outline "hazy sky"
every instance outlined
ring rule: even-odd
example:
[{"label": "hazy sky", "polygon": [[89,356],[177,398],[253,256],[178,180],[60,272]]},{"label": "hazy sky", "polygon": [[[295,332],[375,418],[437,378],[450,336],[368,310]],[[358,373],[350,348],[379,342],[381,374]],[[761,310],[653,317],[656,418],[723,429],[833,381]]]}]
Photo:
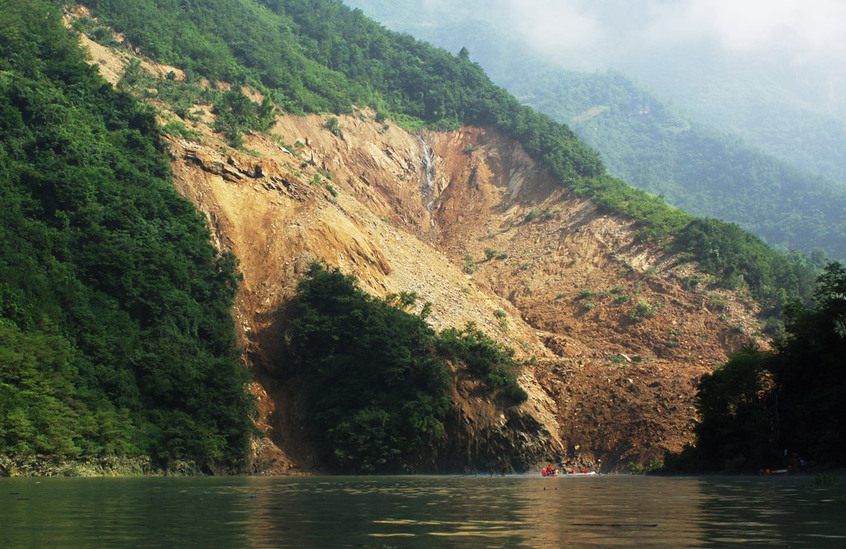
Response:
[{"label": "hazy sky", "polygon": [[712,47],[730,53],[748,56],[778,54],[791,64],[835,65],[846,72],[846,0],[492,0],[493,11],[504,10],[512,30],[522,35],[533,45],[547,52],[558,51],[571,62],[580,62],[590,68],[624,58],[631,50]]},{"label": "hazy sky", "polygon": [[[741,90],[739,94],[767,93],[768,87],[780,90],[772,94],[782,100],[789,95],[807,108],[846,119],[846,0],[458,0],[393,0],[403,6],[395,11],[399,21],[407,21],[406,17],[418,17],[417,25],[436,26],[448,12],[452,21],[482,20],[535,49],[542,58],[560,63],[563,68],[591,72],[595,70],[614,69],[635,77],[641,83],[678,101],[689,92],[684,89],[667,90],[666,83],[675,80],[689,85],[693,91],[707,91],[702,87],[712,83],[730,85],[732,80],[757,79],[755,91]],[[392,0],[347,0],[351,4],[380,5],[384,17],[391,20]]]}]

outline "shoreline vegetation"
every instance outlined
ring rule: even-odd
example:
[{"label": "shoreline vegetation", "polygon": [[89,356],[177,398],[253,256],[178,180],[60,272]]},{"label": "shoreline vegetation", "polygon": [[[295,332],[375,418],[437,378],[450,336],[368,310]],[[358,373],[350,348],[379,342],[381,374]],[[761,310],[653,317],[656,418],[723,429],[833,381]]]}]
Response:
[{"label": "shoreline vegetation", "polygon": [[[150,477],[255,477],[272,476],[285,477],[300,476],[338,476],[338,473],[322,472],[271,473],[261,470],[254,471],[229,469],[209,470],[190,460],[178,460],[165,467],[156,467],[148,456],[107,456],[77,459],[46,455],[31,455],[18,457],[0,456],[0,478],[127,478]],[[747,477],[808,477],[815,485],[824,486],[833,484],[838,478],[846,477],[846,468],[810,467],[801,471],[791,471],[786,474],[767,474],[763,472],[720,472],[708,471],[688,472],[656,470],[641,473],[634,469],[601,474],[607,476],[713,477],[718,476]],[[385,476],[428,476],[428,473],[380,473]],[[504,476],[480,470],[469,474],[471,476]],[[461,472],[439,473],[438,476],[469,475],[466,471]],[[538,471],[529,470],[516,475],[531,476]]]},{"label": "shoreline vegetation", "polygon": [[0,477],[117,477],[152,476],[192,476],[204,474],[194,461],[179,461],[165,469],[154,466],[148,456],[111,456],[71,459],[50,455],[31,455],[21,457],[11,458],[7,456],[0,456]]},{"label": "shoreline vegetation", "polygon": [[64,26],[58,6],[44,0],[6,0],[0,4],[0,171],[0,353],[0,456],[67,456],[78,459],[106,456],[147,456],[158,468],[192,460],[208,471],[241,466],[256,428],[254,399],[248,390],[249,377],[241,366],[231,311],[240,278],[237,258],[212,246],[208,221],[173,186],[169,164],[154,109],[108,84],[86,60],[76,35]]}]

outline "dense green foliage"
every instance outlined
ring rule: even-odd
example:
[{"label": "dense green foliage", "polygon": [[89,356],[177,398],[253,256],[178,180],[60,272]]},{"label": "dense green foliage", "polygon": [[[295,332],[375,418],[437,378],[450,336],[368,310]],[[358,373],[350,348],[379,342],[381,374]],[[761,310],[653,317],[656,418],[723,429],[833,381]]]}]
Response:
[{"label": "dense green foliage", "polygon": [[812,309],[795,302],[787,308],[787,338],[778,345],[778,352],[769,366],[778,387],[778,403],[780,410],[780,433],[786,447],[809,459],[830,464],[846,465],[846,369],[843,364],[846,353],[846,269],[843,264],[834,263],[829,265],[819,279],[814,295],[817,306]]},{"label": "dense green foliage", "polygon": [[846,140],[846,113],[844,109],[842,81],[835,84],[839,70],[832,67],[824,69],[815,63],[785,69],[785,56],[773,52],[768,62],[754,56],[724,57],[707,59],[708,53],[701,61],[709,67],[704,71],[698,63],[691,63],[688,52],[680,50],[670,57],[666,65],[658,67],[648,62],[637,67],[638,79],[656,90],[694,119],[741,137],[744,141],[774,157],[810,174],[818,174],[842,186],[846,181],[846,149],[842,145]]},{"label": "dense green foliage", "polygon": [[444,432],[443,422],[450,403],[450,370],[446,361],[465,363],[472,373],[478,375],[491,391],[503,391],[509,403],[526,401],[526,396],[516,383],[514,372],[518,365],[511,357],[511,353],[471,327],[463,331],[449,330],[437,335],[424,321],[425,310],[418,316],[405,311],[417,298],[412,294],[402,294],[382,300],[371,296],[359,288],[355,277],[313,263],[307,277],[299,285],[296,314],[289,327],[288,334],[293,363],[290,374],[302,376],[308,411],[308,420],[326,463],[338,470],[361,472],[392,472],[412,470],[440,443]]},{"label": "dense green foliage", "polygon": [[0,208],[0,454],[46,453],[73,457],[106,454],[148,455],[164,466],[174,459],[188,459],[209,467],[235,465],[243,458],[252,428],[249,417],[252,406],[237,359],[230,309],[237,283],[235,258],[220,254],[210,245],[208,227],[189,202],[179,197],[167,179],[169,171],[152,111],[125,93],[115,91],[85,60],[73,34],[66,30],[55,7],[41,0],[8,0],[0,4]]},{"label": "dense green foliage", "polygon": [[467,365],[469,371],[479,377],[489,388],[501,391],[504,396],[514,402],[519,403],[525,402],[528,398],[527,394],[519,385],[516,380],[515,373],[519,365],[513,358],[513,350],[502,346],[476,328],[471,324],[460,330],[453,328],[445,330],[438,335],[437,348],[440,355],[448,360],[459,361]]},{"label": "dense green foliage", "polygon": [[740,472],[781,465],[781,459],[774,436],[776,411],[773,403],[768,400],[768,387],[770,380],[762,360],[765,354],[753,349],[746,349],[733,355],[726,364],[716,369],[713,373],[704,375],[700,381],[697,396],[698,410],[701,419],[696,428],[696,447],[689,459],[695,456],[695,461],[691,460],[689,466],[729,472]]},{"label": "dense green foliage", "polygon": [[364,472],[401,470],[412,465],[423,449],[436,443],[442,434],[442,421],[449,404],[448,392],[450,385],[448,372],[435,357],[432,332],[421,318],[405,312],[401,307],[372,297],[358,287],[355,278],[315,264],[299,287],[297,312],[289,331],[292,351],[298,372],[303,374],[309,413],[308,422],[314,429],[325,459],[334,468]]},{"label": "dense green foliage", "polygon": [[728,363],[702,378],[697,397],[701,420],[696,429],[697,438],[696,447],[687,451],[680,466],[736,471],[795,466],[800,458],[819,465],[842,466],[846,463],[846,371],[843,360],[846,355],[846,268],[840,263],[830,263],[820,277],[814,293],[816,309],[794,302],[787,310],[787,335],[777,343],[775,352],[767,353],[749,349],[733,355]]},{"label": "dense green foliage", "polygon": [[213,111],[216,115],[215,130],[223,132],[228,138],[231,144],[236,147],[241,145],[243,132],[251,130],[267,131],[275,121],[275,109],[268,96],[263,99],[261,106],[249,99],[240,89],[233,89],[222,94],[214,104]]},{"label": "dense green foliage", "polygon": [[712,219],[694,218],[678,232],[672,246],[677,250],[690,254],[698,260],[702,269],[718,276],[723,286],[731,289],[746,286],[764,306],[780,309],[788,298],[792,299],[809,297],[813,288],[814,278],[826,261],[826,255],[817,251],[807,256],[794,252],[787,254],[777,254],[757,237],[744,231],[736,225]]}]

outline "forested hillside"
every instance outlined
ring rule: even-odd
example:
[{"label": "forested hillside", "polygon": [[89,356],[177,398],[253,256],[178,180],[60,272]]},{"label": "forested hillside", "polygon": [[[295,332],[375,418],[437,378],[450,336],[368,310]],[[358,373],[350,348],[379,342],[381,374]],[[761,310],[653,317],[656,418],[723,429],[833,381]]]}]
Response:
[{"label": "forested hillside", "polygon": [[608,73],[591,75],[556,71],[536,75],[546,84],[542,87],[526,85],[524,79],[507,85],[516,95],[536,108],[572,125],[584,140],[601,152],[609,170],[637,187],[662,196],[669,202],[695,215],[713,217],[738,223],[741,227],[764,238],[772,245],[784,249],[797,248],[806,252],[819,248],[838,258],[846,257],[846,193],[834,183],[802,172],[745,144],[738,138],[683,118],[664,102],[642,89],[620,74]]},{"label": "forested hillside", "polygon": [[[582,73],[564,70],[543,61],[539,55],[482,17],[474,17],[470,6],[435,17],[432,9],[413,3],[390,4],[376,0],[347,0],[347,4],[363,8],[366,13],[389,22],[392,27],[408,31],[453,51],[468,47],[472,59],[479,62],[493,79],[523,102],[574,128],[583,140],[600,152],[609,172],[639,188],[663,197],[667,202],[697,216],[712,217],[737,224],[781,249],[798,249],[808,253],[819,247],[832,257],[846,259],[846,190],[834,181],[810,173],[832,173],[832,169],[806,172],[783,161],[786,155],[770,156],[743,142],[736,134],[694,122],[683,116],[663,100],[618,72]],[[836,128],[826,128],[820,123],[818,148],[828,147],[832,163],[836,165]],[[760,113],[762,126],[773,117]],[[778,122],[783,131],[789,132],[790,123]]]},{"label": "forested hillside", "polygon": [[[810,63],[804,67],[791,66],[787,69],[783,56],[772,55],[768,63],[752,63],[749,59],[737,60],[716,57],[709,59],[706,72],[692,64],[680,53],[665,67],[650,67],[642,59],[639,67],[632,67],[634,74],[644,74],[639,80],[697,120],[739,136],[752,146],[807,173],[821,176],[836,183],[842,190],[846,182],[846,151],[841,145],[846,139],[846,112],[844,105],[842,71],[833,71],[826,86],[815,69],[824,69]],[[785,48],[790,48],[789,42],[785,42]]]},{"label": "forested hillside", "polygon": [[87,459],[105,455],[153,457],[155,467],[168,467],[183,459],[210,470],[240,466],[252,428],[245,374],[238,364],[230,308],[237,287],[236,258],[219,254],[210,244],[205,220],[172,187],[153,112],[128,95],[114,90],[85,60],[74,35],[64,27],[57,7],[41,0],[9,0],[0,4],[0,219],[0,454],[14,456],[37,454]]}]

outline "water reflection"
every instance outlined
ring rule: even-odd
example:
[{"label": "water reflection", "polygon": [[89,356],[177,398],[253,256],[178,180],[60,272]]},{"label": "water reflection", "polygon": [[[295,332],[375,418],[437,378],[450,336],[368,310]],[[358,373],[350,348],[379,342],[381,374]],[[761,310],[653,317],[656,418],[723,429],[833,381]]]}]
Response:
[{"label": "water reflection", "polygon": [[0,547],[105,547],[142,546],[146,547],[191,546],[206,540],[213,545],[217,539],[225,546],[235,546],[237,533],[224,526],[234,514],[229,505],[218,505],[214,490],[221,490],[216,484],[196,481],[210,479],[192,479],[188,482],[173,482],[177,479],[132,478],[128,479],[100,478],[94,479],[5,479],[0,485],[0,521],[4,525],[0,530]]},{"label": "water reflection", "polygon": [[662,546],[673,545],[690,547],[700,545],[702,530],[694,519],[701,513],[702,497],[698,482],[680,478],[669,484],[665,480],[639,477],[589,478],[560,479],[553,490],[527,490],[525,498],[527,509],[549,510],[548,521],[541,511],[525,519],[531,533],[529,545],[550,546],[556,544],[582,546]]},{"label": "water reflection", "polygon": [[[252,531],[251,536],[259,546],[272,540],[297,546],[319,545],[328,541],[330,546],[393,545],[401,541],[400,546],[449,546],[454,538],[478,546],[480,540],[501,540],[492,545],[501,547],[503,538],[514,542],[515,533],[520,524],[519,503],[510,497],[513,490],[501,479],[454,477],[419,477],[332,478],[318,482],[308,479],[288,479],[282,482],[267,483],[255,478],[256,502],[262,509],[255,525],[262,530]],[[296,520],[277,520],[280,510]]]},{"label": "water reflection", "polygon": [[846,528],[843,523],[843,518],[846,514],[846,500],[842,482],[828,486],[815,486],[810,477],[791,478],[746,479],[728,478],[702,482],[702,491],[707,500],[699,519],[705,531],[705,537],[713,546],[724,546],[734,544],[792,547],[846,547]]},{"label": "water reflection", "polygon": [[846,543],[844,481],[818,489],[805,478],[690,478],[592,477],[545,479],[538,477],[440,477],[387,477],[83,479],[0,479],[0,546],[5,547],[553,547],[572,546],[619,547],[707,547],[748,546],[843,547]]}]

